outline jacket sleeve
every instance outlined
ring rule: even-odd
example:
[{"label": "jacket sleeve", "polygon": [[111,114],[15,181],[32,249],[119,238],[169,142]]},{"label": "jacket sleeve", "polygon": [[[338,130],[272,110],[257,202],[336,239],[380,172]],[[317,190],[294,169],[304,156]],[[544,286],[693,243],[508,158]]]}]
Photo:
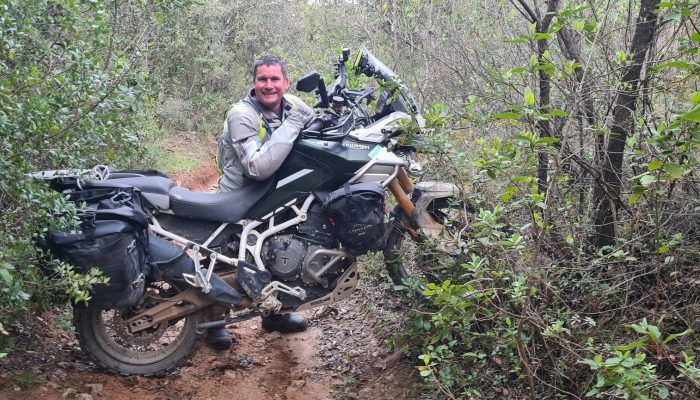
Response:
[{"label": "jacket sleeve", "polygon": [[248,177],[257,180],[265,180],[272,176],[281,165],[291,151],[294,141],[305,124],[310,119],[310,115],[301,111],[293,110],[280,126],[274,131],[269,139],[265,142],[258,136],[259,118],[254,110],[245,110],[235,107],[228,117],[228,126],[232,141],[233,149],[238,158],[242,162],[243,174]]}]

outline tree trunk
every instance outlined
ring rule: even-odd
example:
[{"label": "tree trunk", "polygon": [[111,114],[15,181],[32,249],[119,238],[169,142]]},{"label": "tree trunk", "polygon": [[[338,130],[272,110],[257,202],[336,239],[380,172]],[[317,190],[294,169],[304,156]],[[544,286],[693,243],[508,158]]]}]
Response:
[{"label": "tree trunk", "polygon": [[[551,78],[544,70],[540,69],[539,74],[539,105],[543,112],[547,112],[551,104],[550,96],[551,88]],[[548,185],[548,179],[549,163],[548,156],[546,151],[540,150],[538,153],[538,189],[539,193],[546,194]],[[559,0],[550,0],[547,9],[545,16],[537,21],[536,33],[546,33],[553,18],[557,10]],[[549,120],[540,120],[537,124],[537,130],[540,138],[551,136],[551,125]],[[547,39],[542,39],[537,41],[537,45],[538,59],[541,64],[547,61],[544,58],[545,51],[549,50],[549,43]]]},{"label": "tree trunk", "polygon": [[648,50],[656,35],[657,16],[653,11],[659,5],[659,0],[642,0],[637,23],[631,45],[632,63],[623,70],[624,72],[613,111],[613,123],[611,127],[606,151],[601,161],[602,172],[604,185],[598,185],[594,191],[595,219],[596,231],[594,241],[597,248],[614,244],[616,236],[615,232],[616,214],[615,203],[620,200],[621,177],[626,139],[634,132],[636,103],[639,96],[638,90],[641,73],[647,54]]}]

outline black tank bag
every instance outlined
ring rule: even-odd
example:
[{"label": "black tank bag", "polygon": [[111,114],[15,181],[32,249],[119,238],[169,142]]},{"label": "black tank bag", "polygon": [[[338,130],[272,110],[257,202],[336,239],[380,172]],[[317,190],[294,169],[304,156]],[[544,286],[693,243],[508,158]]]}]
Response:
[{"label": "black tank bag", "polygon": [[354,255],[361,255],[371,251],[381,250],[384,245],[384,235],[385,231],[384,222],[384,191],[382,186],[376,183],[361,183],[357,184],[346,184],[342,187],[330,193],[323,203],[323,207],[328,210],[330,216],[335,223],[336,234],[344,249]]},{"label": "black tank bag", "polygon": [[69,200],[78,203],[85,203],[85,208],[79,211],[81,233],[57,232],[50,232],[44,244],[56,257],[75,266],[79,272],[85,273],[93,267],[98,268],[110,281],[105,285],[96,285],[91,292],[91,297],[87,307],[105,309],[135,305],[143,295],[146,279],[150,271],[148,252],[147,216],[141,209],[140,192],[132,187],[94,187],[64,192]]}]

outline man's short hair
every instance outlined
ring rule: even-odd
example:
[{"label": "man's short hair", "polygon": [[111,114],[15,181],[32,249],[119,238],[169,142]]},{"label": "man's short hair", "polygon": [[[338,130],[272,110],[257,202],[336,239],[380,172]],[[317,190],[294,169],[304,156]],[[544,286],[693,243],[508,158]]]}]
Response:
[{"label": "man's short hair", "polygon": [[271,55],[266,55],[255,60],[253,67],[253,78],[255,79],[257,72],[257,67],[264,65],[266,66],[279,65],[282,71],[284,78],[288,79],[288,68],[286,62],[279,57]]}]

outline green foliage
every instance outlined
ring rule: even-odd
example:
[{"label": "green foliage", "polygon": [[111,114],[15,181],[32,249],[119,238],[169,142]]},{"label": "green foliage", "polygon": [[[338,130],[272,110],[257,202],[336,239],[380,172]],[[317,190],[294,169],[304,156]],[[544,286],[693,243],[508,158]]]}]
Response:
[{"label": "green foliage", "polygon": [[185,6],[187,1],[144,1],[119,4],[116,10],[112,4],[92,1],[8,0],[0,4],[0,179],[0,205],[2,209],[0,235],[0,324],[5,324],[28,310],[46,307],[65,300],[84,301],[89,299],[89,288],[105,281],[94,271],[84,275],[78,274],[68,265],[47,259],[34,245],[34,241],[53,229],[72,229],[76,224],[75,209],[57,193],[50,191],[45,184],[30,178],[24,174],[45,169],[88,168],[98,163],[128,168],[143,156],[139,129],[139,108],[148,93],[148,74],[144,73],[141,56],[148,52],[147,40],[159,21],[164,22],[168,14]]},{"label": "green foliage", "polygon": [[[597,354],[591,359],[586,358],[580,361],[596,372],[596,384],[586,393],[586,397],[592,397],[601,398],[611,396],[622,398],[629,398],[650,399],[654,398],[665,399],[670,398],[669,390],[663,383],[659,382],[656,372],[656,365],[646,361],[647,355],[643,350],[648,349],[655,350],[657,357],[662,358],[667,356],[667,350],[665,346],[670,342],[682,336],[692,333],[692,328],[677,334],[671,334],[664,338],[657,326],[649,324],[644,318],[640,324],[631,324],[627,326],[638,334],[645,335],[640,339],[627,345],[617,347],[613,355],[604,359],[602,355]],[[686,361],[691,361],[686,356]],[[690,371],[694,367],[690,366]]]},{"label": "green foliage", "polygon": [[506,250],[518,253],[524,250],[520,234],[508,232],[503,217],[503,207],[498,206],[494,209],[481,209],[467,234],[461,238],[458,247],[464,249],[466,253],[455,257],[459,262],[458,270],[450,274],[454,279],[428,283],[422,294],[429,300],[429,306],[414,317],[408,335],[414,340],[419,340],[422,345],[418,358],[422,361],[418,368],[420,376],[459,397],[481,396],[480,386],[486,370],[495,384],[522,378],[523,363],[517,356],[518,327],[507,310],[522,308],[538,291],[528,283],[528,277],[489,255]]},{"label": "green foliage", "polygon": [[72,323],[73,321],[72,308],[68,307],[63,308],[65,309],[58,309],[54,312],[51,326],[69,333],[74,333],[75,329]]},{"label": "green foliage", "polygon": [[103,285],[109,283],[109,278],[103,277],[101,272],[98,268],[93,268],[85,274],[75,272],[72,266],[58,261],[54,269],[60,277],[61,285],[64,291],[71,299],[77,303],[82,303],[87,304],[91,297],[89,291],[92,289],[99,290],[98,285]]},{"label": "green foliage", "polygon": [[683,351],[683,360],[679,364],[679,370],[691,380],[695,383],[696,386],[700,386],[700,369],[695,363],[695,357],[687,354]]},{"label": "green foliage", "polygon": [[26,371],[20,371],[19,373],[13,376],[13,381],[19,386],[21,390],[29,390],[41,384],[41,380],[30,372]]},{"label": "green foliage", "polygon": [[599,354],[592,359],[583,359],[583,363],[589,366],[592,370],[596,371],[596,382],[593,388],[586,393],[586,397],[604,398],[610,396],[627,399],[645,399],[658,398],[665,399],[669,398],[669,393],[667,388],[661,384],[657,384],[656,366],[645,361],[645,355],[641,353],[632,356],[629,351],[623,352],[616,351],[613,356],[603,359]]},{"label": "green foliage", "polygon": [[[591,60],[599,56],[598,34],[616,35],[609,24],[623,23],[629,9],[613,9],[604,23],[592,15],[598,5],[566,3],[550,24],[549,33],[568,32],[576,35],[590,60],[568,58],[551,35],[538,35],[532,26],[529,32],[508,44],[513,54],[497,73],[485,70],[479,81],[482,87],[511,88],[495,102],[489,96],[473,96],[457,107],[439,118],[452,122],[443,130],[451,132],[440,146],[452,157],[462,154],[474,169],[461,180],[478,210],[452,256],[461,270],[447,269],[432,283],[417,285],[405,281],[405,288],[422,289],[430,304],[419,305],[403,340],[417,357],[418,372],[439,396],[447,398],[483,398],[487,386],[494,397],[565,398],[672,398],[682,391],[691,397],[700,392],[694,355],[697,345],[696,292],[697,224],[698,123],[694,119],[699,102],[696,34],[679,35],[670,49],[664,49],[664,62],[649,70],[648,98],[639,110],[624,153],[623,198],[628,209],[618,208],[620,226],[617,244],[595,250],[587,241],[594,229],[589,205],[596,174],[596,144],[601,137],[609,141],[605,124],[586,125],[584,103],[587,95],[602,103],[617,80],[606,77],[610,72]],[[519,45],[548,40],[551,48],[540,57],[517,51]],[[634,56],[619,46],[609,63],[619,69],[630,64]],[[550,103],[542,106],[539,89],[541,71],[552,80]],[[547,193],[538,186],[541,165],[546,165]],[[480,118],[473,111],[481,104],[492,105]],[[583,71],[592,89],[576,80]],[[474,140],[455,132],[475,130]],[[440,159],[427,168],[446,168]],[[548,135],[541,135],[543,125],[550,128]],[[609,43],[625,43],[620,37]]]}]

